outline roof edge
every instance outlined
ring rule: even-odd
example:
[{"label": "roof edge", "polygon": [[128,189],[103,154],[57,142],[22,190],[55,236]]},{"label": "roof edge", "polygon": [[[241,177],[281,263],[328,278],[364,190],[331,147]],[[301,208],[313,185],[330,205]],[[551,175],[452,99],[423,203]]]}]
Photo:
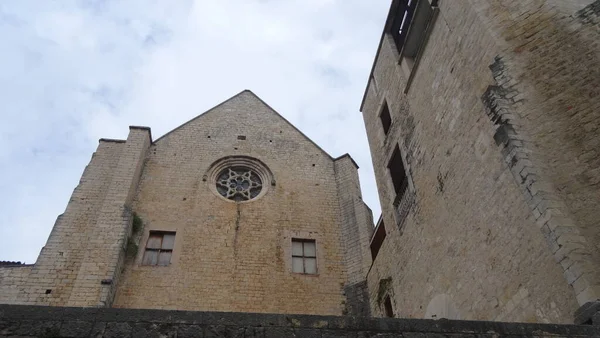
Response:
[{"label": "roof edge", "polygon": [[397,1],[393,0],[391,3],[381,35],[380,40],[373,62],[370,72],[368,76],[367,82],[361,102],[359,110],[362,112],[368,91],[369,86],[373,75],[376,63],[379,57],[380,52],[386,32],[386,28],[388,27],[391,15],[390,16],[392,9]]},{"label": "roof edge", "polygon": [[340,160],[346,157],[348,157],[352,163],[353,163],[357,170],[358,169],[360,168],[356,162],[351,156],[349,153],[346,153],[332,160],[336,161]]},{"label": "roof edge", "polygon": [[252,91],[248,89],[244,89],[244,90],[227,99],[216,105],[204,112],[187,121],[163,135],[157,139],[153,142],[154,144],[177,130],[181,128],[185,125],[207,114],[231,100],[237,97],[246,92],[252,95],[273,112],[278,116],[286,123],[299,133],[317,148],[329,158],[333,160],[334,158],[310,138],[289,121],[282,115],[273,108]]},{"label": "roof edge", "polygon": [[252,94],[254,96],[262,103],[266,106],[276,114],[285,122],[298,132],[316,147],[328,157],[332,160],[334,160],[334,158],[328,153],[309,137],[305,134],[293,124],[289,121],[282,115],[273,108],[267,103],[260,98],[260,97],[250,90],[245,90]]},{"label": "roof edge", "polygon": [[212,107],[200,114],[181,124],[175,128],[169,131],[152,142],[154,144],[160,140],[180,129],[184,126],[201,117],[219,107],[234,98],[238,96],[247,91],[252,92],[250,90],[246,89],[242,91],[223,101]]},{"label": "roof edge", "polygon": [[26,264],[25,262],[17,261],[0,261],[0,268],[5,268],[24,267],[31,266],[34,264]]},{"label": "roof edge", "polygon": [[150,143],[152,143],[152,137],[151,128],[146,126],[140,126],[132,125],[128,127],[130,130],[135,129],[144,130],[148,131],[149,136],[150,140]]},{"label": "roof edge", "polygon": [[126,143],[126,140],[118,139],[102,138],[101,139],[100,137],[99,142],[103,142],[120,143]]}]

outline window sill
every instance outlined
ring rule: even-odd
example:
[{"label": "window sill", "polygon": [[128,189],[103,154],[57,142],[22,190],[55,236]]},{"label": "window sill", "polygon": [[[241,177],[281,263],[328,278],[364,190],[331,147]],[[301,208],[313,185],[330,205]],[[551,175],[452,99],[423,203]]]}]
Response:
[{"label": "window sill", "polygon": [[291,272],[292,275],[302,276],[311,277],[319,277],[319,273],[314,274],[306,273]]},{"label": "window sill", "polygon": [[137,268],[142,269],[146,269],[163,268],[168,268],[172,266],[172,263],[168,264],[170,265],[145,265],[139,264],[135,267]]}]

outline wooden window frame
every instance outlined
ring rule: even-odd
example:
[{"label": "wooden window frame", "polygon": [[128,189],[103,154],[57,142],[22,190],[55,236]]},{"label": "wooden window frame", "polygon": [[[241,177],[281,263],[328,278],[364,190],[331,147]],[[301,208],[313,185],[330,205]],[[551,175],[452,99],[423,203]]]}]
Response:
[{"label": "wooden window frame", "polygon": [[[292,272],[297,274],[308,275],[318,275],[317,249],[316,239],[295,238],[291,238],[292,247],[291,251],[292,255]],[[293,262],[294,258],[298,258],[302,260],[303,272],[298,272],[294,271]],[[307,256],[305,252],[305,243],[314,243],[314,256]],[[314,272],[307,272],[306,263],[307,259],[314,259],[315,263],[315,268]],[[294,242],[302,244],[302,255],[294,254]]]},{"label": "wooden window frame", "polygon": [[[175,242],[176,232],[172,231],[150,230],[149,233],[144,250],[144,254],[142,258],[141,265],[146,266],[169,266],[171,263]],[[150,247],[151,238],[160,236],[160,247]],[[156,252],[156,262],[152,263],[147,263],[147,256],[149,252]],[[172,235],[173,239],[170,247],[164,247],[165,245],[164,241],[165,235]],[[168,263],[161,263],[160,258],[160,253],[166,253],[170,253]]]}]

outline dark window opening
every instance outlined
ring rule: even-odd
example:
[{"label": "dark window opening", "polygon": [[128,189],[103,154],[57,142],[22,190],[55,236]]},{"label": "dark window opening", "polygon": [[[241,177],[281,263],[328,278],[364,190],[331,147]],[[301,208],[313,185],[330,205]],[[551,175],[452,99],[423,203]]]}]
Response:
[{"label": "dark window opening", "polygon": [[382,110],[380,115],[380,119],[382,124],[385,135],[387,135],[389,131],[391,124],[392,121],[387,102],[384,102]]},{"label": "dark window opening", "polygon": [[394,316],[394,314],[390,297],[389,296],[386,296],[384,303],[384,307],[385,315],[386,317],[393,318]]},{"label": "dark window opening", "polygon": [[174,246],[175,232],[151,231],[146,246],[144,256],[142,261],[142,265],[163,266],[168,266],[170,263]]},{"label": "dark window opening", "polygon": [[244,135],[238,135],[237,138],[239,140],[246,140],[246,136]]},{"label": "dark window opening", "polygon": [[382,218],[378,223],[371,241],[370,246],[372,258],[373,262],[374,261],[381,247],[386,236],[386,233],[385,226]]},{"label": "dark window opening", "polygon": [[401,50],[407,37],[408,31],[414,15],[417,6],[418,0],[400,0],[395,15],[392,25],[391,32],[397,47],[399,51]]},{"label": "dark window opening", "polygon": [[52,290],[50,289],[46,289],[45,294],[51,294]]},{"label": "dark window opening", "polygon": [[393,13],[394,17],[392,23],[390,31],[399,52],[405,56],[411,58],[415,58],[418,52],[433,14],[432,6],[437,7],[437,1],[434,1],[430,4],[428,0],[399,0],[397,5]]},{"label": "dark window opening", "polygon": [[408,186],[408,178],[404,166],[402,159],[401,153],[397,144],[392,156],[392,157],[388,165],[396,196],[395,201],[395,205],[403,197],[407,190]]}]

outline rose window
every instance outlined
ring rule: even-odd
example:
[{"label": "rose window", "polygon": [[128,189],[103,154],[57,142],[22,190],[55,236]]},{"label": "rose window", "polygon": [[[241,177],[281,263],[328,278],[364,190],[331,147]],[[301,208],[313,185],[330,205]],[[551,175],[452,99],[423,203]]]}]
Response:
[{"label": "rose window", "polygon": [[260,177],[256,171],[246,167],[236,166],[238,167],[228,167],[221,171],[217,177],[216,184],[217,191],[225,198],[236,201],[241,201],[250,200],[258,196],[262,189],[262,182]]}]

